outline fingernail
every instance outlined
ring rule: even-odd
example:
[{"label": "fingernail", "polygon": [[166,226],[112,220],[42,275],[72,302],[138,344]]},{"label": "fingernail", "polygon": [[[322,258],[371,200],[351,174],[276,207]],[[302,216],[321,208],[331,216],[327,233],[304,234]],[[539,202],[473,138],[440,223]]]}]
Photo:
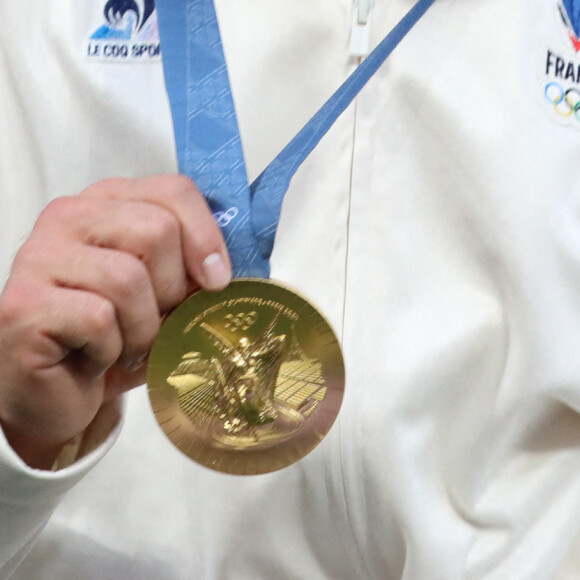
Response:
[{"label": "fingernail", "polygon": [[231,274],[221,254],[216,252],[206,257],[202,264],[203,273],[205,282],[204,287],[210,290],[214,290],[221,289],[228,285],[231,279]]},{"label": "fingernail", "polygon": [[147,357],[147,354],[143,354],[136,359],[126,364],[126,367],[129,372],[134,372],[140,369],[143,365]]}]

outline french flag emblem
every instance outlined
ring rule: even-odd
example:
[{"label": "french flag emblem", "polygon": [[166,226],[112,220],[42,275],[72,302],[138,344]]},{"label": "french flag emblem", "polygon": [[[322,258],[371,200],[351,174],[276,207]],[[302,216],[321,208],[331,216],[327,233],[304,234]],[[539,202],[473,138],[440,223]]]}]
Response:
[{"label": "french flag emblem", "polygon": [[568,30],[568,34],[574,48],[577,53],[580,52],[580,0],[560,0],[559,10],[563,21]]}]

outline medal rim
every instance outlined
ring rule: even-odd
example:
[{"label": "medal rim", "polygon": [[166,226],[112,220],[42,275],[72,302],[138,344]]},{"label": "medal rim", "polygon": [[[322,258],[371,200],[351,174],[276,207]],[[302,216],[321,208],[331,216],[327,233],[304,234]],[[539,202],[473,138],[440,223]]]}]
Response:
[{"label": "medal rim", "polygon": [[[314,304],[290,285],[265,278],[236,278],[224,290],[217,292],[201,290],[191,295],[176,308],[166,319],[151,350],[147,371],[147,388],[149,401],[157,423],[171,443],[191,460],[213,470],[234,475],[255,475],[273,472],[293,464],[315,449],[330,430],[336,419],[343,400],[345,381],[345,370],[344,359],[338,338],[328,320]],[[156,375],[159,367],[168,366],[156,359],[163,356],[164,334],[174,325],[185,335],[185,329],[189,327],[210,308],[231,299],[258,296],[257,292],[240,291],[232,293],[236,286],[247,283],[268,286],[277,291],[288,294],[310,310],[308,315],[317,317],[325,326],[325,335],[331,332],[332,340],[320,358],[326,391],[324,398],[295,434],[267,446],[256,449],[216,448],[215,441],[208,443],[193,423],[184,414],[177,399],[176,389],[166,385],[167,374],[161,372],[161,380]],[[204,299],[205,308],[199,307],[197,317],[193,317],[188,311],[192,303]],[[290,308],[279,296],[275,299],[284,306]],[[168,403],[167,392],[172,394]],[[189,444],[187,448],[182,445],[184,441]],[[179,438],[175,433],[181,429]]]}]

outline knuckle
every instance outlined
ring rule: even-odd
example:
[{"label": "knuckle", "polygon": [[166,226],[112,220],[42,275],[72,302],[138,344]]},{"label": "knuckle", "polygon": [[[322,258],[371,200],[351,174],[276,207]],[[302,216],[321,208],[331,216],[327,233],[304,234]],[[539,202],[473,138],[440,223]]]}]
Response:
[{"label": "knuckle", "polygon": [[114,305],[122,320],[127,312],[132,311],[132,304],[139,300],[142,300],[146,285],[140,277],[135,273],[137,269],[130,266],[124,269],[120,272],[110,273],[103,289],[106,296]]},{"label": "knuckle", "polygon": [[170,212],[163,209],[156,211],[144,237],[144,243],[150,248],[163,247],[170,242],[178,238],[179,232],[179,225],[175,216]]},{"label": "knuckle", "polygon": [[180,174],[172,176],[174,182],[175,192],[182,194],[187,193],[188,196],[192,191],[198,191],[193,181],[189,177]]},{"label": "knuckle", "polygon": [[19,272],[21,268],[25,268],[29,264],[34,263],[37,256],[41,248],[36,242],[34,237],[31,237],[22,245],[15,256],[12,266],[12,272]]},{"label": "knuckle", "polygon": [[14,258],[11,271],[13,276],[19,278],[37,275],[46,269],[53,261],[54,257],[59,255],[63,248],[59,240],[51,234],[46,235],[34,232],[20,248]]},{"label": "knuckle", "polygon": [[125,189],[129,178],[115,177],[104,179],[99,181],[90,186],[81,193],[82,196],[107,196],[109,195]]},{"label": "knuckle", "polygon": [[21,327],[25,325],[27,320],[34,319],[38,312],[41,312],[47,308],[46,294],[41,284],[25,277],[11,277],[0,297],[0,328],[7,328],[11,325],[17,325]]},{"label": "knuckle", "polygon": [[21,321],[26,313],[30,303],[26,292],[19,291],[19,287],[8,285],[0,297],[0,327],[5,328],[11,326],[16,322]]},{"label": "knuckle", "polygon": [[111,335],[117,327],[116,309],[112,303],[103,299],[95,300],[95,303],[89,308],[87,308],[85,322],[88,334],[92,336],[103,337]]},{"label": "knuckle", "polygon": [[192,203],[202,201],[203,197],[194,183],[190,178],[182,175],[171,176],[171,180],[167,185],[163,194],[166,203],[177,209]]},{"label": "knuckle", "polygon": [[180,188],[168,188],[163,195],[164,203],[171,207],[174,211],[178,212],[188,203],[188,199],[191,192]]},{"label": "knuckle", "polygon": [[147,288],[149,283],[149,278],[147,270],[144,264],[138,259],[132,256],[121,253],[116,253],[113,266],[113,275],[111,279],[111,283],[114,288],[115,294],[122,299],[129,299],[144,292]]},{"label": "knuckle", "polygon": [[40,215],[37,223],[43,225],[46,223],[51,223],[72,220],[78,219],[79,205],[79,201],[77,197],[63,196],[50,201],[43,210]]}]

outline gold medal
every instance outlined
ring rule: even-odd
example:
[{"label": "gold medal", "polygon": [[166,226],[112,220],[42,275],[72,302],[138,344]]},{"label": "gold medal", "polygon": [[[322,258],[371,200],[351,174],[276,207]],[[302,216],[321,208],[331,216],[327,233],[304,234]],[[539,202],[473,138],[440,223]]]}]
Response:
[{"label": "gold medal", "polygon": [[200,291],[191,296],[167,318],[151,351],[148,369],[149,396],[157,420],[167,436],[187,456],[205,466],[226,473],[244,475],[267,473],[290,465],[309,453],[326,435],[338,414],[344,390],[344,365],[338,341],[326,320],[309,302],[291,290],[269,280],[236,279],[221,293]]}]

